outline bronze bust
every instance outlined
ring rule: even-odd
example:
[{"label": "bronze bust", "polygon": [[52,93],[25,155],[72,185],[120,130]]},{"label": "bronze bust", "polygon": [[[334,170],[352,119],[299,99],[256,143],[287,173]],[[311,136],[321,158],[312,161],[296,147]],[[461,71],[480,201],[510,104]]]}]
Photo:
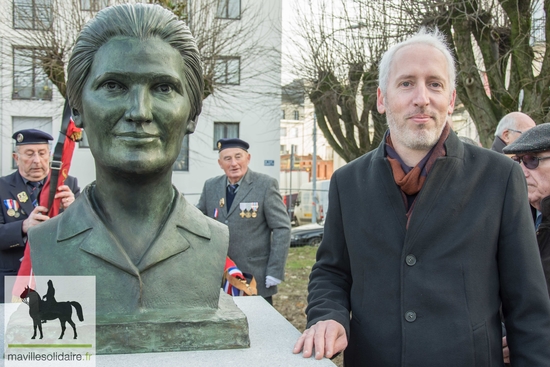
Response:
[{"label": "bronze bust", "polygon": [[148,323],[152,330],[174,318],[217,318],[220,287],[228,244],[228,228],[207,217],[187,202],[172,184],[172,166],[179,154],[184,136],[193,132],[202,107],[203,78],[199,52],[188,27],[168,10],[156,5],[124,4],[103,9],[84,28],[78,38],[68,65],[67,91],[75,124],[85,130],[95,162],[96,179],[66,212],[29,233],[33,269],[36,275],[95,275],[98,328],[98,347],[106,353],[184,349],[196,349],[176,346],[112,347],[115,330],[102,329],[101,323],[108,325],[122,320]]}]

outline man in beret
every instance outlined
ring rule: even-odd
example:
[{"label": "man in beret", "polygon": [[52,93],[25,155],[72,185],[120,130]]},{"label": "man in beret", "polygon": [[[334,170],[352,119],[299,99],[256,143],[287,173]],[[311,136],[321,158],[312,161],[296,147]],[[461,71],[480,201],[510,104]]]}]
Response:
[{"label": "man in beret", "polygon": [[[54,138],[45,132],[35,129],[27,129],[15,132],[12,137],[16,144],[13,156],[18,168],[14,173],[0,178],[0,197],[2,204],[0,219],[0,302],[4,303],[4,276],[9,275],[16,275],[24,252],[28,229],[50,218],[47,216],[48,208],[38,205],[42,187],[50,172],[50,151],[49,142]],[[76,178],[68,176],[64,185],[59,186],[55,198],[61,199],[61,209],[66,208],[73,202],[80,191]]]},{"label": "man in beret", "polygon": [[249,144],[241,139],[220,139],[217,143],[219,154],[218,163],[226,174],[206,180],[197,207],[206,215],[228,225],[230,236],[228,255],[243,272],[251,273],[256,278],[258,294],[262,296],[272,305],[272,295],[277,294],[277,286],[284,278],[284,269],[290,243],[290,221],[279,191],[278,182],[270,176],[252,171],[248,167],[251,156],[248,152]]},{"label": "man in beret", "polygon": [[538,243],[549,294],[550,294],[550,123],[543,123],[525,132],[514,142],[502,150],[506,154],[513,154],[512,159],[520,164],[525,176],[528,188],[528,198],[532,207],[536,209],[535,229],[536,229]]},{"label": "man in beret", "polygon": [[503,117],[498,124],[495,133],[495,138],[493,143],[491,149],[500,153],[503,153],[503,148],[512,143],[522,135],[526,131],[536,126],[536,123],[527,114],[520,112],[511,112]]}]

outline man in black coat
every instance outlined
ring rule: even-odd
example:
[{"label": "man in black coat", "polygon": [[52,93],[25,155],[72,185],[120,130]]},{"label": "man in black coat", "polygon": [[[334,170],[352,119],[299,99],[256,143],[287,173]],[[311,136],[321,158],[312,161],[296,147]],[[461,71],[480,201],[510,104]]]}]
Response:
[{"label": "man in black coat", "polygon": [[345,366],[469,367],[476,366],[499,366],[503,364],[500,306],[505,317],[512,366],[517,367],[550,367],[550,305],[528,203],[525,181],[520,168],[511,160],[490,150],[462,143],[453,132],[449,123],[456,97],[454,61],[442,34],[422,32],[390,48],[380,61],[377,109],[386,115],[389,130],[378,148],[337,170],[331,180],[324,236],[310,277],[306,329],[295,345],[294,354],[303,351],[303,357],[328,358],[343,350]]},{"label": "man in black coat", "polygon": [[535,226],[539,248],[549,294],[550,296],[550,123],[544,123],[533,128],[526,132],[513,143],[503,149],[503,152],[507,154],[513,154],[512,159],[520,164],[525,176],[528,188],[528,198],[531,205],[536,211]]},{"label": "man in black coat", "polygon": [[[44,184],[50,172],[50,154],[49,141],[54,140],[51,135],[36,129],[28,129],[15,132],[13,136],[17,144],[13,156],[18,168],[14,173],[0,178],[0,199],[3,203],[0,218],[0,302],[4,303],[4,276],[17,274],[24,252],[28,229],[50,218],[47,216],[48,208],[38,205],[41,192],[41,188]],[[66,209],[80,192],[76,178],[69,176],[65,179],[65,184],[59,187],[55,197],[61,199],[61,207]]]}]

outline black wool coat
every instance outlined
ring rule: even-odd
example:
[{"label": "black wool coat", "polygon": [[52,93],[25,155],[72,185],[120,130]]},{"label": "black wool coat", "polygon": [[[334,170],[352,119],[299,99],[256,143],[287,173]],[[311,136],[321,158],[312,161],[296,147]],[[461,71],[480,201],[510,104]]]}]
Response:
[{"label": "black wool coat", "polygon": [[512,365],[518,367],[550,366],[550,305],[528,203],[525,179],[520,166],[507,157],[490,150],[463,144],[452,131],[445,143],[447,155],[437,159],[419,195],[407,229],[404,202],[384,152],[384,144],[336,171],[332,178],[329,196],[330,205],[327,215],[324,234],[310,278],[307,314],[308,327],[322,320],[332,319],[341,323],[347,331],[349,344],[344,353],[345,366],[386,367],[391,366],[426,367],[445,367],[502,366],[500,307],[501,303],[506,322]]}]

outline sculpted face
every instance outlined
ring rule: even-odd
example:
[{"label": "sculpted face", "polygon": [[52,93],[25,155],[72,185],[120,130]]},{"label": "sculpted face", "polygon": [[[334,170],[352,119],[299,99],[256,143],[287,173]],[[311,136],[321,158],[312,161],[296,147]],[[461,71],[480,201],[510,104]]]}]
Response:
[{"label": "sculpted face", "polygon": [[222,150],[219,154],[218,162],[220,166],[224,171],[226,175],[231,183],[235,183],[239,181],[246,173],[250,162],[250,154],[246,151],[242,149],[238,148],[227,148]]},{"label": "sculpted face", "polygon": [[407,45],[397,51],[391,64],[387,88],[385,95],[378,88],[378,98],[377,105],[379,113],[385,113],[394,145],[401,145],[413,150],[429,150],[437,143],[447,118],[453,111],[456,91],[450,89],[451,84],[449,78],[446,59],[442,53],[432,46],[422,44]]},{"label": "sculpted face", "polygon": [[49,164],[50,152],[48,144],[29,144],[17,146],[16,151],[13,155],[13,157],[18,167],[19,172],[23,178],[33,182],[40,181],[48,175],[49,171]]},{"label": "sculpted face", "polygon": [[97,51],[87,80],[82,93],[82,109],[75,118],[75,122],[85,128],[91,150],[96,162],[96,166],[112,169],[118,172],[145,173],[154,173],[169,169],[179,154],[183,138],[186,132],[190,110],[190,99],[185,93],[184,61],[178,51],[165,42],[157,38],[141,41],[135,38],[123,37],[116,37],[107,42]]}]

